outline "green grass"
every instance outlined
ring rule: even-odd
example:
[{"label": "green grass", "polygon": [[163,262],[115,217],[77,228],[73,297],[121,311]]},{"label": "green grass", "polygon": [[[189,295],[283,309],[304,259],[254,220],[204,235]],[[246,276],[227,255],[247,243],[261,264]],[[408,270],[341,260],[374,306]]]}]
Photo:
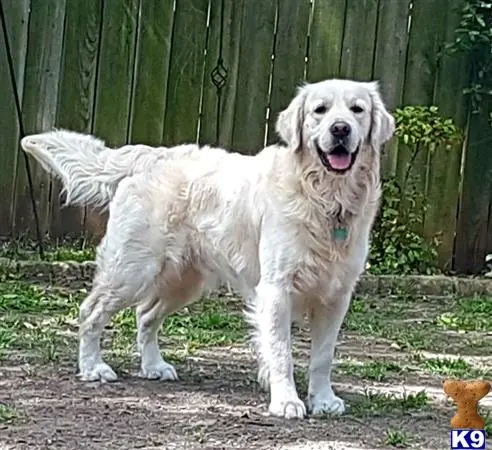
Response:
[{"label": "green grass", "polygon": [[476,296],[471,298],[463,298],[458,300],[453,311],[447,311],[441,314],[436,318],[435,322],[438,327],[444,330],[461,332],[472,331],[492,331],[492,297],[480,297]]},{"label": "green grass", "polygon": [[416,356],[414,359],[418,367],[428,373],[445,377],[452,377],[461,379],[482,378],[492,376],[492,371],[485,369],[478,369],[474,367],[461,358],[454,359],[448,358],[424,358],[420,356]]},{"label": "green grass", "polygon": [[401,430],[392,428],[388,428],[385,433],[386,437],[384,443],[391,446],[398,448],[405,448],[409,446],[409,437],[407,433]]},{"label": "green grass", "polygon": [[51,312],[60,311],[65,312],[68,305],[74,307],[85,294],[85,290],[72,293],[65,293],[59,290],[48,289],[29,283],[17,281],[0,282],[0,312],[4,313],[41,314],[47,314]]},{"label": "green grass", "polygon": [[91,247],[77,250],[66,248],[60,248],[47,252],[45,258],[49,261],[77,261],[75,262],[94,261],[96,254],[96,249]]},{"label": "green grass", "polygon": [[394,362],[388,361],[371,361],[367,362],[343,361],[338,366],[338,370],[343,371],[345,374],[356,377],[381,382],[398,374],[402,373],[403,369],[401,366]]},{"label": "green grass", "polygon": [[348,410],[353,414],[357,416],[380,415],[393,413],[409,413],[413,411],[421,410],[427,407],[429,403],[429,399],[426,393],[422,391],[415,394],[410,394],[404,393],[403,397],[392,394],[385,394],[376,392],[372,392],[366,389],[363,395],[350,403]]},{"label": "green grass", "polygon": [[[239,310],[230,308],[224,299],[218,298],[210,298],[205,300],[168,317],[160,334],[166,348],[172,342],[173,346],[185,350],[187,354],[199,348],[205,347],[229,345],[244,342],[246,334],[246,329],[242,314]],[[125,310],[116,315],[112,321],[111,326],[115,331],[112,350],[117,352],[122,349],[124,354],[133,351],[136,329],[135,313],[131,310]]]},{"label": "green grass", "polygon": [[[492,328],[492,299],[488,297],[459,298],[449,297],[442,299],[436,299],[428,303],[423,307],[422,301],[415,297],[406,295],[398,297],[380,298],[359,297],[354,299],[344,322],[342,329],[346,331],[390,341],[403,350],[415,351],[426,350],[437,352],[457,351],[461,350],[470,354],[484,354],[492,342],[490,335]],[[450,330],[458,333],[449,334]],[[469,333],[475,331],[475,335]]]},{"label": "green grass", "polygon": [[489,410],[485,411],[483,408],[479,407],[479,411],[482,416],[485,420],[485,426],[484,428],[488,437],[492,439],[492,412]]},{"label": "green grass", "polygon": [[410,327],[405,323],[401,323],[401,318],[404,317],[405,304],[408,302],[408,308],[411,308],[411,302],[406,299],[404,304],[400,298],[394,302],[387,301],[381,305],[377,305],[375,299],[361,298],[356,298],[352,303],[343,326],[345,330],[375,337],[382,338],[392,341],[403,349],[421,350],[432,348],[432,336],[424,327],[415,325]]},{"label": "green grass", "polygon": [[417,353],[411,358],[410,362],[406,363],[402,361],[397,362],[393,361],[366,361],[346,360],[339,363],[337,370],[347,375],[366,380],[381,382],[386,381],[390,379],[404,376],[411,372],[422,372],[443,377],[449,377],[463,379],[487,379],[492,377],[492,371],[485,368],[477,368],[468,363],[462,358],[453,359],[449,358],[426,358]]},{"label": "green grass", "polygon": [[17,411],[12,407],[4,403],[0,403],[0,424],[4,424],[9,423],[16,419],[19,415]]},{"label": "green grass", "polygon": [[[83,290],[69,293],[65,290],[47,289],[28,283],[13,280],[0,282],[0,314],[2,318],[0,325],[0,358],[14,357],[29,361],[33,359],[52,363],[74,359],[73,347],[76,343],[78,325],[77,321],[79,305],[87,293]],[[227,299],[215,297],[205,299],[178,313],[171,315],[165,323],[160,335],[164,350],[169,347],[185,350],[186,355],[201,347],[229,345],[244,341],[246,334],[245,324],[240,310]],[[115,316],[108,326],[104,337],[111,340],[109,347],[114,358],[125,361],[133,355],[136,330],[134,310],[124,310]],[[174,359],[180,357],[174,354]]]},{"label": "green grass", "polygon": [[22,355],[23,358],[37,357],[44,362],[57,362],[63,349],[67,350],[71,335],[73,340],[76,332],[75,321],[78,302],[83,293],[67,294],[63,295],[53,290],[47,290],[37,286],[17,281],[0,282],[0,313],[2,317],[0,324],[0,357],[6,357],[10,354]]}]

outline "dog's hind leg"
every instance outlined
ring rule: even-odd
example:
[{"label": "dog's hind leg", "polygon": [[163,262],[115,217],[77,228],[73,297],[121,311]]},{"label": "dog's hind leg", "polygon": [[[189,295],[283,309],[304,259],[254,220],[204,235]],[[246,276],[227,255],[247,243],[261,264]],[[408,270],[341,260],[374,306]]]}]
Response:
[{"label": "dog's hind leg", "polygon": [[165,306],[161,298],[157,298],[145,303],[137,306],[136,312],[137,316],[137,345],[141,358],[141,368],[139,374],[140,377],[150,379],[157,379],[165,381],[170,380],[177,380],[178,378],[175,368],[163,359],[159,348],[158,339],[158,332],[163,324],[167,314]]},{"label": "dog's hind leg", "polygon": [[80,307],[79,318],[79,377],[84,381],[115,381],[117,376],[110,366],[103,361],[101,356],[100,345],[101,335],[106,325],[114,314],[121,308],[119,299],[109,290],[104,289],[97,283],[89,295],[82,303]]},{"label": "dog's hind leg", "polygon": [[173,366],[164,360],[159,349],[158,338],[158,333],[164,322],[166,316],[180,309],[198,297],[202,287],[202,279],[200,273],[192,268],[188,268],[178,276],[170,276],[165,273],[160,276],[160,284],[159,297],[137,306],[137,345],[141,358],[141,369],[139,375],[144,378],[151,379],[156,379],[164,381],[179,379]]},{"label": "dog's hind leg", "polygon": [[80,306],[79,321],[79,360],[80,378],[85,381],[115,381],[117,377],[113,370],[101,359],[100,344],[102,332],[114,314],[123,309],[137,305],[156,297],[158,290],[157,281],[162,263],[153,254],[144,238],[139,240],[138,237],[143,234],[139,228],[139,224],[123,218],[115,225],[114,218],[110,216],[106,234],[98,249],[97,258],[97,272],[94,282],[94,286],[90,294]]},{"label": "dog's hind leg", "polygon": [[93,290],[80,306],[79,319],[79,377],[84,381],[115,381],[117,376],[110,366],[104,362],[101,356],[100,343],[103,330],[115,314],[122,309],[141,303],[143,299],[155,297],[156,291],[155,286],[143,277],[138,291],[122,288],[121,284],[117,284],[118,280],[110,280],[106,279],[102,281],[96,277]]}]

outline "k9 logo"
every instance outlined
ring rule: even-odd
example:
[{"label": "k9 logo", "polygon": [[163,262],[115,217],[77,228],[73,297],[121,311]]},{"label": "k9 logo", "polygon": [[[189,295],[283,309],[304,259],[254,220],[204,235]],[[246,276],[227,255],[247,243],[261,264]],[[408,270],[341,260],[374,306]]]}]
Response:
[{"label": "k9 logo", "polygon": [[451,447],[452,450],[486,450],[486,434],[485,430],[452,429],[450,433]]}]

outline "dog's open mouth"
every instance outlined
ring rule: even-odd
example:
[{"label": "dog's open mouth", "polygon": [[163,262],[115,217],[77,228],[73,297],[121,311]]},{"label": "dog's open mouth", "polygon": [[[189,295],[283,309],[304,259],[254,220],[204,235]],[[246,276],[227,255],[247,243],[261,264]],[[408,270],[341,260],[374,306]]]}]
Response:
[{"label": "dog's open mouth", "polygon": [[345,146],[340,144],[335,147],[328,153],[324,152],[317,144],[316,147],[318,154],[323,165],[329,170],[339,173],[344,173],[351,169],[357,157],[359,150],[359,146],[356,151],[352,153],[348,152]]}]

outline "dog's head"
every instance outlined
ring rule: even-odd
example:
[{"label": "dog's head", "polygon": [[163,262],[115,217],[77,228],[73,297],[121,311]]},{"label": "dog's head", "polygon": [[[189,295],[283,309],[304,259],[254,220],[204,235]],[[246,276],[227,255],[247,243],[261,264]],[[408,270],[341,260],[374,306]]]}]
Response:
[{"label": "dog's head", "polygon": [[296,151],[310,152],[317,157],[326,170],[338,174],[348,173],[354,165],[360,152],[369,145],[376,151],[393,135],[395,126],[394,119],[385,107],[380,95],[377,82],[358,82],[350,80],[332,79],[311,84],[306,84],[299,88],[297,94],[288,107],[279,114],[276,126],[277,133],[290,148]]}]

